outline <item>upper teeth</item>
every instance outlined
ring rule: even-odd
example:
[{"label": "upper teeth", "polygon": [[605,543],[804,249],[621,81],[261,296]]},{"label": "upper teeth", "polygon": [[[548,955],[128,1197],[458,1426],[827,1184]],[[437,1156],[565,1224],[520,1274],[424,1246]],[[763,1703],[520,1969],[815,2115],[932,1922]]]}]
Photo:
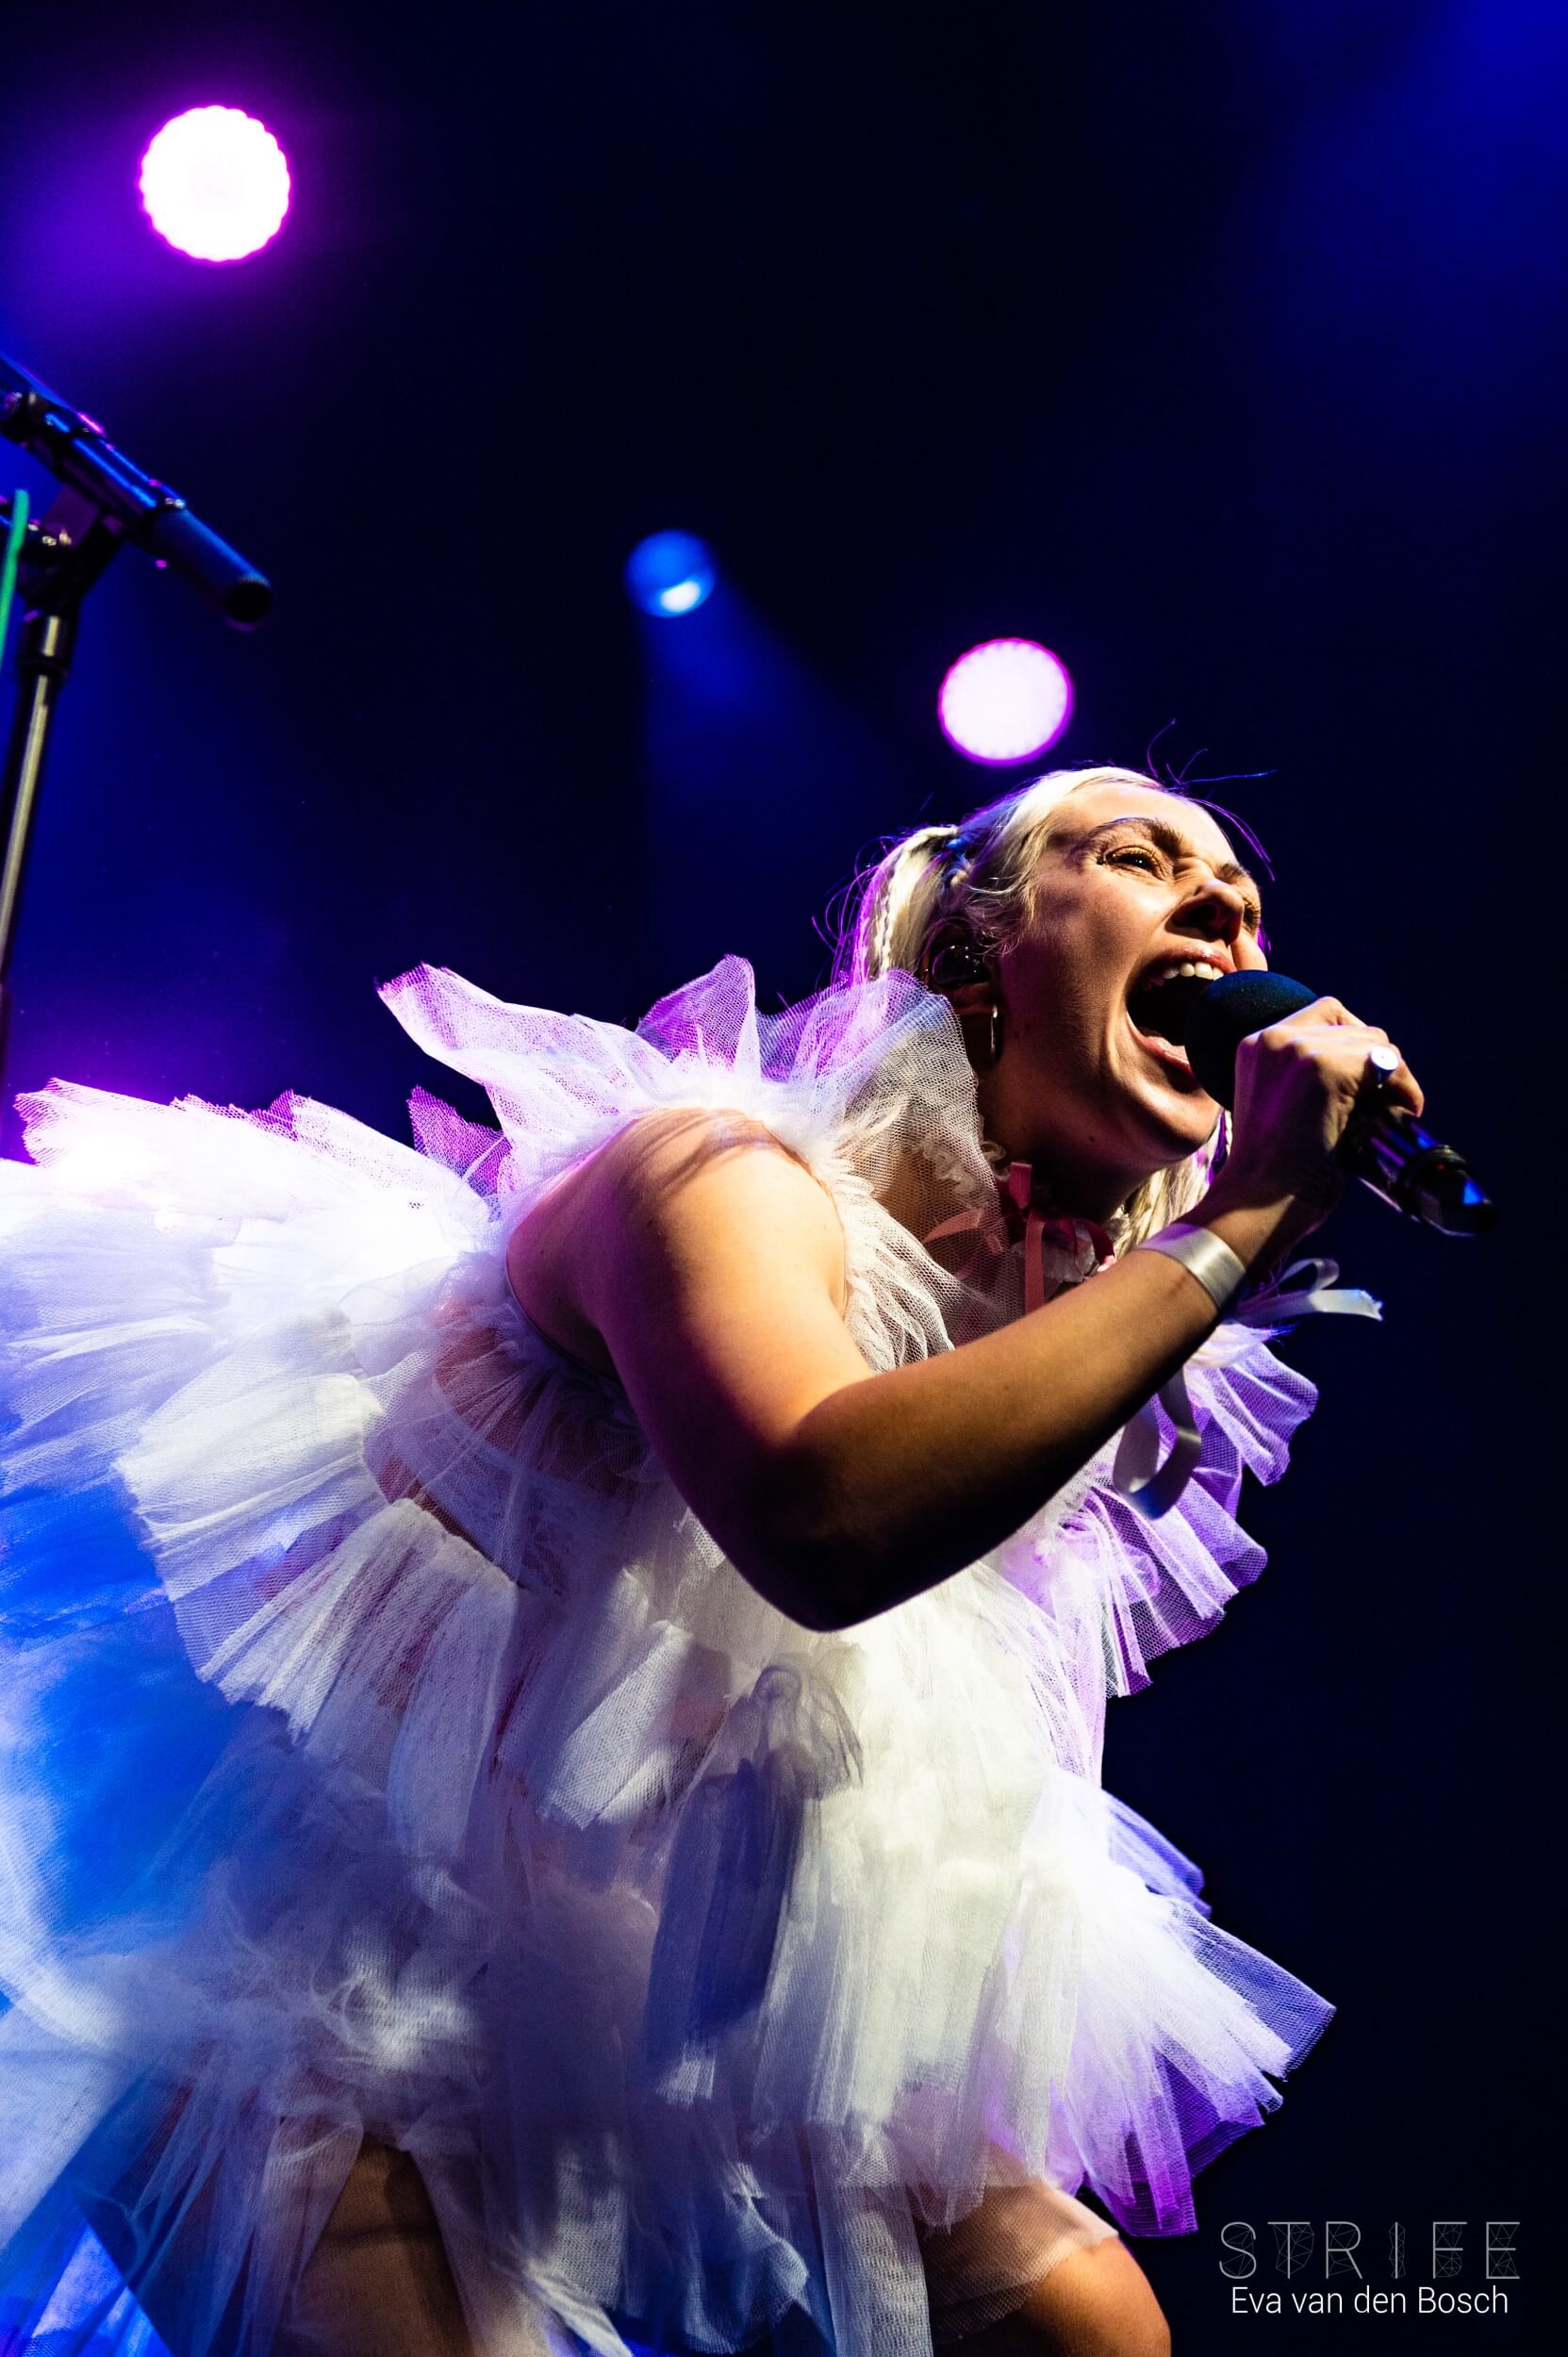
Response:
[{"label": "upper teeth", "polygon": [[1145,989],[1157,987],[1174,979],[1189,978],[1211,981],[1223,978],[1223,971],[1211,962],[1203,960],[1178,960],[1172,959],[1152,970],[1142,985]]}]

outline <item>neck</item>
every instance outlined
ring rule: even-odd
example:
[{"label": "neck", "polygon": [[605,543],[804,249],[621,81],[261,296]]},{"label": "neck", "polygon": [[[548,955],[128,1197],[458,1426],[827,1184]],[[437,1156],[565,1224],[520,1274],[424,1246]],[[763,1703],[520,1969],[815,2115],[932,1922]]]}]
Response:
[{"label": "neck", "polygon": [[984,1135],[1000,1146],[1006,1159],[1027,1162],[1032,1171],[1034,1200],[1045,1210],[1106,1225],[1150,1174],[1147,1169],[1123,1166],[1089,1150],[1078,1150],[1058,1135],[1045,1136],[1032,1131],[1031,1126],[1010,1122],[992,1113],[982,1080],[981,1108]]},{"label": "neck", "polygon": [[1051,1213],[1081,1219],[1104,1227],[1114,1219],[1140,1181],[1135,1178],[1128,1183],[1097,1182],[1087,1174],[1065,1176],[1033,1155],[1022,1153],[1015,1158],[1028,1162],[1033,1176],[1032,1197],[1035,1206]]}]

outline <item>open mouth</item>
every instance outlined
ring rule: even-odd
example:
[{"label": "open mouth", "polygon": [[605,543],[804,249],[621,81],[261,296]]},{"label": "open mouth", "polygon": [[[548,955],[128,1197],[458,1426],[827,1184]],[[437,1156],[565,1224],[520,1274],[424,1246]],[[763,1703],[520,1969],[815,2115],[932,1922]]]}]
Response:
[{"label": "open mouth", "polygon": [[1135,982],[1128,997],[1128,1012],[1131,1024],[1144,1045],[1154,1052],[1161,1062],[1191,1071],[1183,1042],[1187,1017],[1195,1001],[1220,975],[1220,969],[1207,961],[1189,961],[1178,969],[1156,970],[1154,977]]}]

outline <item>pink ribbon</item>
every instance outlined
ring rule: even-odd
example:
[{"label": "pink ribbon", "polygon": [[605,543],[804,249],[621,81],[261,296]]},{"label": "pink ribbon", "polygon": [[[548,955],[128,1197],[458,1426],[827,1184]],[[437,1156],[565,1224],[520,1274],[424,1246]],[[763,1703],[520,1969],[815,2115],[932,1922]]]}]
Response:
[{"label": "pink ribbon", "polygon": [[922,1239],[927,1246],[942,1237],[965,1231],[979,1231],[979,1250],[957,1275],[966,1279],[986,1252],[999,1256],[1022,1235],[1026,1311],[1038,1308],[1063,1288],[1090,1277],[1114,1259],[1114,1246],[1105,1230],[1096,1223],[1061,1214],[1046,1214],[1034,1204],[1032,1164],[1014,1160],[1005,1178],[998,1178],[999,1203],[996,1212],[976,1209],[942,1222]]}]

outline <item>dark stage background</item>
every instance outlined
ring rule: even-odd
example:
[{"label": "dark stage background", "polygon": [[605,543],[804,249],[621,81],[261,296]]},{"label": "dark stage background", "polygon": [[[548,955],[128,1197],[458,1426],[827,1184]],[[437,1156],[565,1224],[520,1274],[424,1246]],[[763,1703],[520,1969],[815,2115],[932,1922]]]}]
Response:
[{"label": "dark stage background", "polygon": [[[1198,6],[612,6],[493,10],[77,6],[63,19],[14,11],[0,46],[0,338],[272,572],[276,617],[249,640],[129,555],[95,594],[60,728],[25,895],[10,1088],[61,1076],[131,1093],[259,1104],[292,1086],[402,1135],[416,1080],[481,1113],[484,1099],[418,1058],[371,986],[421,959],[450,964],[502,997],[624,1019],[731,948],[752,956],[768,1004],[825,978],[821,912],[872,840],[922,816],[955,817],[1012,779],[966,765],[934,728],[936,680],[973,639],[1021,631],[1053,646],[1076,678],[1077,716],[1052,756],[1261,774],[1211,790],[1246,814],[1275,857],[1275,958],[1391,1028],[1506,1211],[1495,1240],[1468,1247],[1409,1231],[1364,1200],[1338,1216],[1330,1249],[1388,1303],[1384,1330],[1333,1322],[1290,1345],[1325,1392],[1286,1485],[1252,1507],[1273,1565],[1217,1631],[1114,1712],[1106,1780],[1203,1861],[1216,1917],[1335,2000],[1341,2011],[1272,2120],[1205,2172],[1197,2235],[1138,2247],[1185,2352],[1548,2345],[1559,2219],[1544,2135],[1562,1952],[1552,1931],[1558,1658],[1545,1624],[1563,1572],[1549,1523],[1560,1201],[1547,1146],[1568,844],[1559,703],[1568,25],[1559,0],[1198,0]],[[1234,2320],[1219,2276],[1219,2227],[1269,2220],[1353,2218],[1379,2286],[1387,2221],[1407,2223],[1414,2295],[1434,2218],[1523,2220],[1510,2318]],[[168,114],[218,99],[259,113],[289,154],[296,193],[283,234],[249,263],[198,267],[149,233],[132,194],[140,147]],[[669,523],[704,533],[726,569],[718,594],[688,621],[638,623],[619,579],[630,545]]]}]

